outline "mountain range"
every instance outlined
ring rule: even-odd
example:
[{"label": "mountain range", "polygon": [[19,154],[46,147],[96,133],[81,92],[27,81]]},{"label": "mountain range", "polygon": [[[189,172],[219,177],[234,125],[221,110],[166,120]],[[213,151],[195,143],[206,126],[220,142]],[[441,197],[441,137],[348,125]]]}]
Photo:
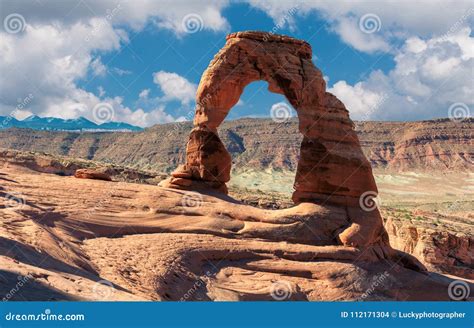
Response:
[{"label": "mountain range", "polygon": [[[187,139],[192,127],[192,122],[180,122],[153,126],[142,131],[132,132],[100,132],[37,131],[26,129],[0,129],[0,148],[40,152],[112,163],[139,169],[168,172],[185,161],[185,151]],[[446,119],[411,122],[355,122],[355,128],[364,152],[374,168],[400,171],[421,170],[451,170],[462,171],[473,170],[474,162],[474,118],[458,122]],[[277,123],[269,119],[248,118],[224,122],[219,129],[219,134],[233,160],[233,168],[246,170],[250,169],[259,170],[269,169],[295,171],[302,137],[298,130],[298,121],[293,119],[283,123]]]},{"label": "mountain range", "polygon": [[36,130],[59,131],[124,131],[122,132],[131,131],[139,131],[143,130],[142,128],[121,122],[110,122],[99,124],[97,124],[83,117],[80,117],[76,119],[65,119],[50,117],[41,117],[34,115],[32,115],[22,120],[18,120],[10,116],[0,116],[0,129],[15,128],[27,128]]}]

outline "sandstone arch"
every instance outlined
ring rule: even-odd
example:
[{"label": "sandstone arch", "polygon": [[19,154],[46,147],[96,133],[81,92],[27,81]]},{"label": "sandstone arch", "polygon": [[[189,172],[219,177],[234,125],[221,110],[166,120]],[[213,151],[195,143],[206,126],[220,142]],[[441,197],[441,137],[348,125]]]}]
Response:
[{"label": "sandstone arch", "polygon": [[237,103],[246,85],[254,81],[263,80],[268,81],[269,91],[284,95],[297,112],[299,120],[299,130],[303,135],[294,186],[293,200],[296,204],[304,202],[342,206],[346,208],[352,224],[339,235],[341,243],[349,245],[366,245],[377,241],[385,236],[380,215],[377,209],[369,212],[362,210],[359,205],[361,196],[365,193],[377,194],[377,190],[370,165],[362,152],[353,124],[345,107],[335,96],[325,91],[326,87],[322,74],[312,63],[312,49],[307,42],[284,36],[260,32],[236,32],[228,35],[226,44],[215,56],[201,78],[196,97],[196,109],[194,121],[194,128],[190,134],[186,152],[186,163],[178,168],[163,186],[185,189],[203,189],[210,188],[227,194],[226,182],[230,181],[231,158],[218,136],[217,129],[233,106]]}]

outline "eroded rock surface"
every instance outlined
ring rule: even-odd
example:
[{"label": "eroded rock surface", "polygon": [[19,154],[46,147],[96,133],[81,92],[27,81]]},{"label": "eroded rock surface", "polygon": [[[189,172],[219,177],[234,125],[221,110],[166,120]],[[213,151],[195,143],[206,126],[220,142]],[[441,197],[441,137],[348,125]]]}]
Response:
[{"label": "eroded rock surface", "polygon": [[303,136],[294,186],[293,200],[296,204],[306,202],[344,206],[348,210],[349,224],[337,237],[344,245],[364,246],[376,243],[386,243],[385,233],[380,215],[377,209],[366,211],[360,207],[361,198],[365,195],[372,197],[378,193],[370,166],[362,151],[347,110],[335,96],[325,91],[326,87],[322,74],[312,63],[312,50],[307,42],[288,37],[260,32],[237,32],[227,36],[226,45],[218,52],[201,78],[196,97],[197,106],[194,121],[194,128],[189,137],[186,152],[186,163],[172,173],[172,178],[164,182],[162,186],[191,190],[213,189],[227,194],[226,182],[230,181],[231,157],[220,139],[217,130],[230,110],[238,101],[245,87],[250,83],[257,80],[267,80],[271,92],[283,94],[298,113],[299,123],[299,130]]},{"label": "eroded rock surface", "polygon": [[74,175],[76,178],[85,179],[95,179],[108,181],[112,181],[111,176],[103,169],[77,169]]},{"label": "eroded rock surface", "polygon": [[[2,279],[0,293],[10,300],[281,300],[448,300],[447,288],[452,279],[436,274],[420,272],[421,267],[412,266],[417,262],[398,252],[393,252],[381,245],[363,247],[333,246],[338,228],[347,225],[347,214],[343,209],[306,203],[284,210],[264,210],[241,204],[232,199],[154,186],[120,182],[114,183],[34,172],[26,168],[10,165],[2,168],[0,176],[0,271]],[[25,287],[13,293],[20,278]]]},{"label": "eroded rock surface", "polygon": [[[439,231],[439,229],[435,229],[428,224],[422,224],[414,225],[396,218],[391,217],[386,220],[385,225],[390,237],[390,242],[393,247],[402,251],[407,252],[417,257],[424,265],[431,270],[470,279],[474,279],[474,239],[469,233],[469,226],[462,227],[466,230],[457,232],[451,231]],[[461,227],[463,223],[458,223]]]}]

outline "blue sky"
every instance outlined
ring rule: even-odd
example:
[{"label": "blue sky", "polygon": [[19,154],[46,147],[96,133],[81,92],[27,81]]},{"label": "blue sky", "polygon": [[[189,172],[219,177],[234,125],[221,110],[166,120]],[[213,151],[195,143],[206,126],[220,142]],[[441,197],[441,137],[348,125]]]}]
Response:
[{"label": "blue sky", "polygon": [[[353,119],[414,120],[460,115],[469,116],[474,97],[473,71],[474,43],[472,36],[473,9],[469,2],[399,2],[388,5],[375,2],[257,1],[71,1],[65,4],[45,0],[17,2],[2,1],[1,9],[3,28],[0,32],[1,77],[0,86],[0,115],[13,115],[20,118],[31,114],[69,118],[83,116],[95,121],[100,120],[96,111],[105,108],[107,120],[122,121],[142,126],[192,119],[195,90],[204,71],[216,52],[224,45],[226,33],[245,30],[261,30],[284,34],[308,41],[313,48],[314,62],[326,77],[328,90],[340,98],[349,110]],[[286,101],[284,97],[267,91],[264,82],[255,82],[246,87],[239,103],[229,113],[228,120],[244,116],[267,117],[273,105]],[[186,18],[192,15],[197,23],[196,30],[185,29]],[[21,26],[8,25],[15,17]]]},{"label": "blue sky", "polygon": [[[120,51],[102,55],[101,60],[105,66],[119,68],[130,73],[120,75],[112,70],[104,76],[94,76],[92,71],[79,85],[92,92],[101,86],[110,95],[124,95],[124,105],[131,107],[147,105],[137,100],[137,96],[143,89],[150,89],[149,97],[159,97],[164,95],[154,84],[152,73],[158,71],[167,71],[176,73],[197,85],[202,74],[215,54],[224,45],[227,31],[217,32],[203,30],[178,37],[168,30],[157,30],[150,25],[142,31],[130,34],[130,42]],[[345,80],[351,83],[355,83],[368,73],[368,68],[386,71],[393,67],[393,58],[385,53],[368,54],[354,50],[329,31],[324,20],[315,15],[310,15],[298,23],[298,28],[291,31],[286,27],[277,32],[306,40],[313,46],[315,63],[330,80]],[[229,115],[229,119],[241,116],[268,116],[272,103],[285,100],[283,96],[270,93],[266,88],[267,83],[262,81],[249,85],[241,99],[244,104],[237,106]],[[264,12],[245,4],[238,4],[228,8],[223,12],[231,27],[228,32],[247,30],[256,30],[271,31],[275,24]],[[185,115],[189,110],[178,101],[172,101],[167,105],[168,110],[178,116]]]}]

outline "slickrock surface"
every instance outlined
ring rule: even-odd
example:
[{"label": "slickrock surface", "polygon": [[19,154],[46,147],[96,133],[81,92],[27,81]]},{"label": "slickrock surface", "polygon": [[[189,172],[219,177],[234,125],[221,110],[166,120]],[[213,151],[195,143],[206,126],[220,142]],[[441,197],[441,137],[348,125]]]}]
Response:
[{"label": "slickrock surface", "polygon": [[[348,223],[345,210],[305,203],[290,209],[271,211],[240,204],[230,199],[148,185],[73,178],[35,172],[23,167],[8,165],[1,168],[0,239],[0,293],[13,300],[81,299],[114,300],[257,300],[270,299],[316,300],[448,300],[447,287],[452,279],[436,274],[419,272],[415,260],[377,245],[357,248],[333,244],[338,228]],[[25,286],[13,292],[20,279]]]},{"label": "slickrock surface", "polygon": [[55,156],[50,154],[29,152],[7,149],[0,149],[0,166],[7,165],[17,165],[29,168],[35,171],[60,175],[67,176],[79,175],[79,177],[83,176],[87,179],[89,175],[105,174],[103,180],[108,180],[148,183],[155,184],[166,177],[154,172],[144,171],[102,162],[98,162],[62,156]]}]

